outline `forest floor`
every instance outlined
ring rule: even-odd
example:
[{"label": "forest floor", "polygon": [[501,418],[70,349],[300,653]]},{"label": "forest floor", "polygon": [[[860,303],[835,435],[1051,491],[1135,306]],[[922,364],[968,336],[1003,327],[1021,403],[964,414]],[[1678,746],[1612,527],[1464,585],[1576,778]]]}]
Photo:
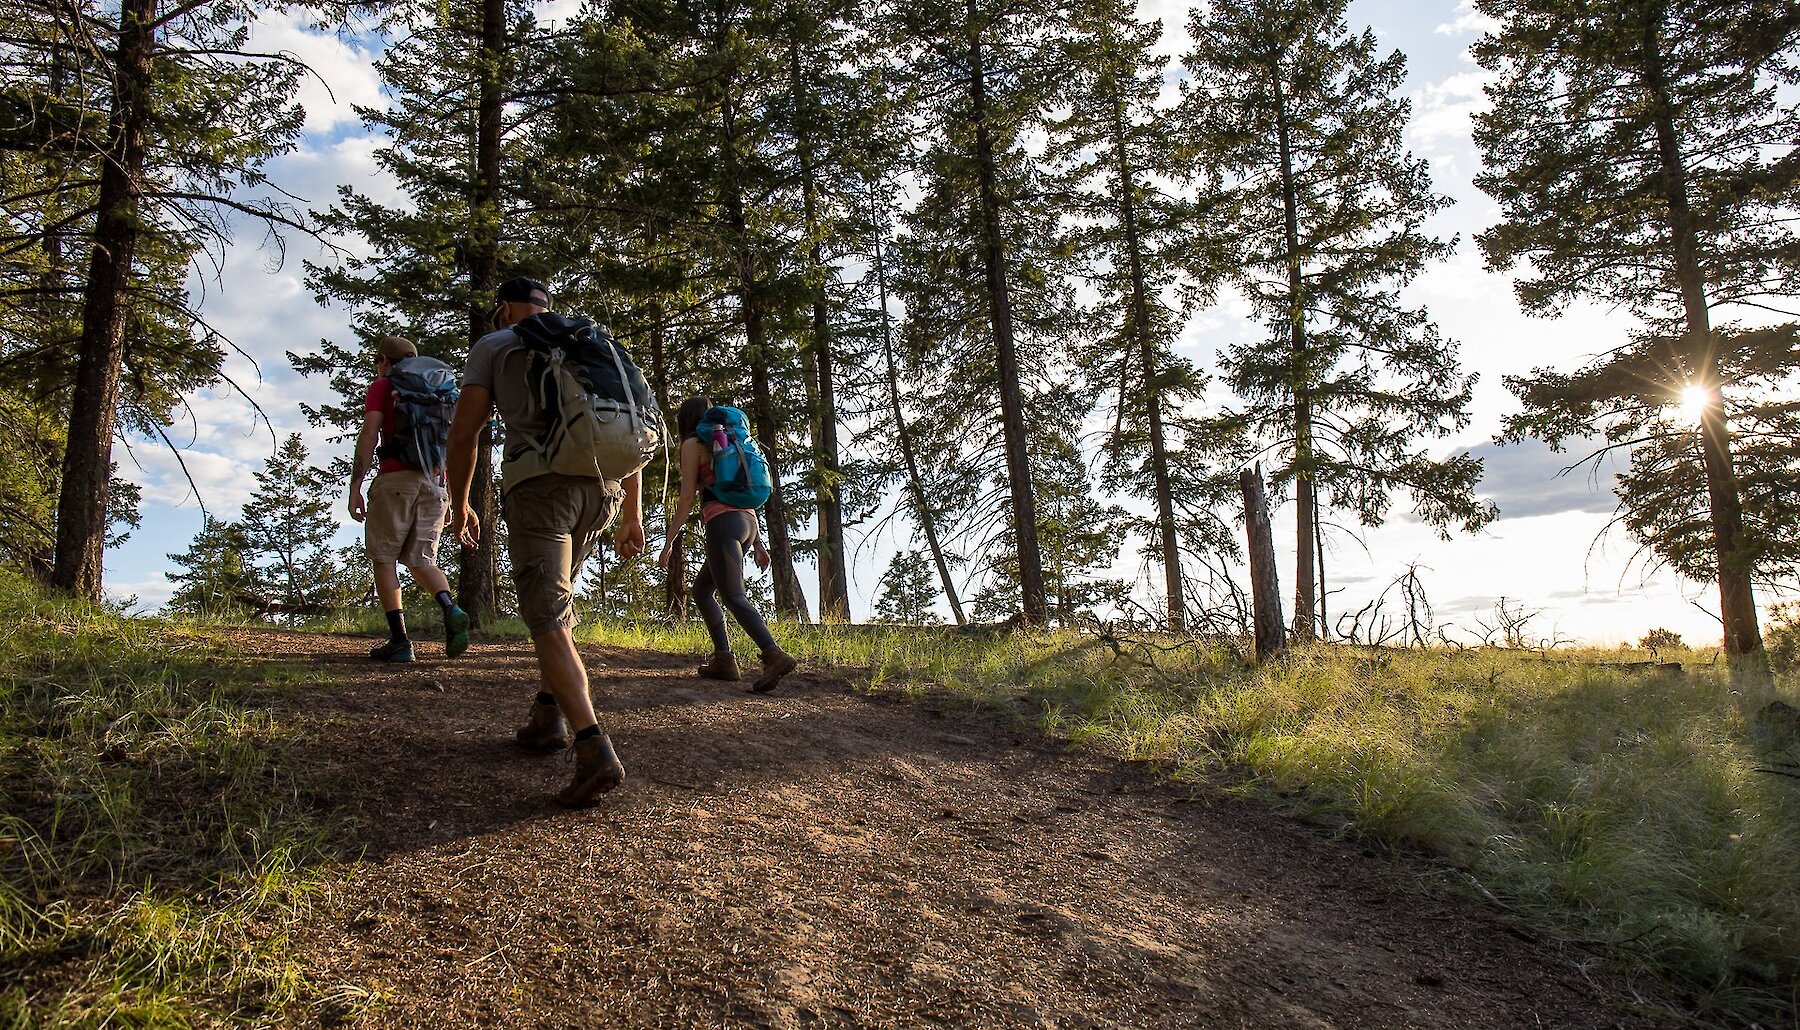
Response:
[{"label": "forest floor", "polygon": [[1662,1020],[1588,952],[1543,940],[1459,890],[1426,861],[1379,852],[1205,784],[1169,785],[1144,766],[1068,749],[1021,720],[947,699],[915,701],[806,669],[768,697],[692,676],[693,657],[586,646],[597,708],[628,769],[628,782],[590,811],[563,812],[549,798],[572,773],[568,756],[531,757],[511,745],[537,684],[528,642],[481,642],[454,663],[427,641],[416,664],[382,667],[365,659],[370,638],[244,630],[243,650],[307,670],[270,702],[299,735],[289,760],[300,764],[305,792],[333,824],[347,879],[314,904],[290,939],[307,977],[362,986],[378,1000],[367,1011],[295,1014],[308,1022],[409,1026],[1637,1027]]}]

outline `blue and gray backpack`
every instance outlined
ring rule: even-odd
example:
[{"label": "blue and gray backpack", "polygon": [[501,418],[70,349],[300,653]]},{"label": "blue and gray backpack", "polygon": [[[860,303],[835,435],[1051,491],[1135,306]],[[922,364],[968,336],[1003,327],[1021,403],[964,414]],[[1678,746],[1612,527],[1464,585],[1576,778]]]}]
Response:
[{"label": "blue and gray backpack", "polygon": [[411,468],[436,475],[444,468],[447,450],[448,429],[459,394],[456,371],[441,360],[425,356],[413,356],[393,364],[388,374],[394,393],[395,434],[378,451],[379,458],[399,458]]},{"label": "blue and gray backpack", "polygon": [[734,507],[748,509],[760,509],[772,495],[772,476],[767,458],[749,433],[747,417],[741,409],[728,406],[713,406],[704,413],[695,433],[696,437],[712,451],[714,482],[706,491],[715,501]]}]

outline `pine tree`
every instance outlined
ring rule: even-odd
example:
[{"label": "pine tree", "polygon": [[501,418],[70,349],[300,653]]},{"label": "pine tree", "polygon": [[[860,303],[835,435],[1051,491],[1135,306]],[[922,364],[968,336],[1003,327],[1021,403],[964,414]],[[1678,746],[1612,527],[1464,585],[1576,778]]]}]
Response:
[{"label": "pine tree", "polygon": [[806,603],[793,564],[791,492],[783,483],[782,455],[789,450],[782,440],[782,406],[780,370],[798,365],[785,356],[779,323],[782,316],[799,308],[780,294],[796,285],[792,267],[785,259],[795,208],[776,196],[787,176],[774,164],[775,156],[759,144],[774,127],[767,122],[769,94],[781,87],[782,53],[773,46],[769,12],[725,0],[716,0],[714,13],[705,28],[719,73],[703,92],[706,106],[715,110],[716,186],[719,205],[717,241],[735,273],[733,288],[743,331],[743,358],[750,374],[748,408],[756,435],[769,456],[774,489],[765,510],[776,611],[805,620]]},{"label": "pine tree", "polygon": [[163,609],[173,614],[210,616],[233,615],[237,616],[260,615],[268,609],[269,599],[260,593],[258,577],[249,556],[242,529],[238,524],[206,516],[201,529],[185,553],[166,556],[180,571],[164,573],[177,588]]},{"label": "pine tree", "polygon": [[672,406],[691,394],[744,408],[774,468],[777,488],[766,509],[776,611],[805,620],[808,607],[793,560],[804,547],[793,538],[810,507],[798,490],[811,452],[805,376],[798,343],[807,326],[802,203],[791,137],[792,80],[782,12],[767,4],[725,0],[693,5],[644,1],[598,9],[578,27],[581,43],[564,51],[563,71],[589,102],[555,107],[545,117],[547,173],[538,184],[571,231],[560,254],[594,309],[605,311],[621,340],[648,342],[646,369]]},{"label": "pine tree", "polygon": [[818,529],[816,548],[820,621],[850,622],[849,581],[842,491],[846,484],[839,435],[841,389],[848,337],[832,309],[839,274],[835,261],[852,181],[843,176],[876,129],[877,120],[857,64],[867,56],[853,28],[868,7],[859,0],[792,0],[786,6],[788,84],[790,92],[787,115],[800,185],[802,224],[807,251],[804,285],[810,308],[803,352],[814,456],[812,478]]},{"label": "pine tree", "polygon": [[622,563],[604,550],[599,550],[588,562],[584,575],[586,586],[580,597],[587,614],[611,624],[629,624],[664,614],[663,593],[664,573],[652,557],[642,555]]},{"label": "pine tree", "polygon": [[941,623],[942,619],[933,608],[939,592],[934,584],[931,561],[922,550],[902,550],[895,554],[880,582],[881,591],[875,605],[876,621],[914,625]]},{"label": "pine tree", "polygon": [[[1109,569],[1118,558],[1131,521],[1122,507],[1095,500],[1088,489],[1092,477],[1078,449],[1068,439],[1045,440],[1034,454],[1034,478],[1040,502],[1039,538],[1042,547],[1045,579],[1052,618],[1062,626],[1078,625],[1085,611],[1124,598],[1128,585],[1121,580],[1095,576],[1098,571]],[[994,621],[1012,613],[1010,598],[1016,596],[1019,572],[1009,553],[1001,551],[991,560],[991,579],[972,601],[977,620]]]},{"label": "pine tree", "polygon": [[[1183,444],[1203,434],[1184,412],[1197,403],[1207,378],[1170,348],[1183,322],[1176,291],[1196,300],[1209,295],[1215,273],[1208,256],[1210,218],[1194,203],[1184,203],[1164,186],[1188,175],[1174,151],[1169,113],[1157,107],[1168,58],[1155,54],[1161,23],[1139,23],[1134,4],[1120,0],[1088,0],[1071,8],[1072,27],[1065,40],[1068,113],[1051,127],[1051,156],[1062,163],[1088,284],[1100,295],[1088,315],[1083,361],[1114,398],[1105,448],[1105,486],[1151,500],[1156,516],[1134,521],[1148,541],[1145,553],[1162,566],[1164,621],[1172,632],[1184,632],[1187,601],[1182,555],[1236,550],[1228,527],[1212,513],[1226,505],[1230,486],[1203,456]],[[1187,278],[1174,257],[1186,254]]]},{"label": "pine tree", "polygon": [[337,531],[330,476],[308,464],[309,454],[298,434],[291,434],[255,475],[257,487],[244,508],[238,526],[247,556],[254,562],[261,594],[269,598],[271,610],[292,621],[329,612],[338,575],[331,543]]},{"label": "pine tree", "polygon": [[[317,353],[288,355],[301,373],[327,376],[342,402],[306,411],[313,423],[348,430],[361,421],[361,404],[368,379],[368,345],[379,336],[397,333],[415,341],[421,352],[459,365],[473,341],[489,332],[495,287],[510,274],[544,274],[536,232],[540,224],[520,211],[521,184],[532,168],[530,135],[520,131],[551,93],[549,58],[556,35],[539,28],[526,0],[463,0],[442,4],[421,2],[382,6],[387,25],[406,30],[376,64],[392,102],[386,110],[359,110],[367,127],[385,132],[390,143],[376,158],[408,197],[404,204],[389,206],[344,186],[334,207],[319,219],[331,231],[365,240],[369,252],[336,263],[309,265],[309,283],[322,299],[348,304],[358,347],[323,341]],[[495,610],[501,547],[492,455],[495,438],[491,429],[483,432],[470,500],[484,528],[478,547],[463,550],[457,563],[459,603],[478,623]]]},{"label": "pine tree", "polygon": [[[1632,449],[1631,469],[1621,478],[1620,497],[1630,531],[1686,575],[1717,578],[1726,653],[1734,671],[1760,676],[1767,672],[1751,580],[1760,571],[1791,569],[1800,522],[1784,487],[1797,473],[1793,418],[1769,387],[1792,384],[1797,365],[1792,327],[1760,332],[1714,318],[1759,314],[1800,291],[1800,248],[1789,218],[1800,184],[1800,161],[1791,146],[1800,135],[1800,114],[1783,91],[1800,73],[1793,51],[1800,38],[1800,7],[1745,1],[1697,3],[1686,0],[1485,0],[1477,5],[1499,25],[1473,49],[1477,60],[1497,77],[1489,89],[1493,108],[1477,118],[1475,137],[1489,166],[1476,183],[1498,201],[1505,219],[1478,238],[1491,268],[1507,270],[1523,262],[1535,274],[1516,283],[1520,305],[1533,314],[1552,315],[1581,297],[1624,306],[1644,327],[1573,375],[1545,369],[1507,380],[1526,408],[1505,424],[1504,439],[1538,436],[1555,446],[1601,431],[1605,450]],[[1700,400],[1697,430],[1670,417],[1687,390]]]},{"label": "pine tree", "polygon": [[[295,145],[301,117],[290,101],[302,69],[289,56],[256,53],[247,29],[263,5],[225,0],[164,6],[157,0],[124,0],[119,5],[26,3],[9,10],[22,30],[0,43],[9,71],[3,102],[25,118],[0,135],[0,204],[24,217],[10,223],[0,275],[33,279],[0,319],[0,342],[11,379],[47,377],[67,397],[68,423],[59,472],[53,586],[98,598],[112,491],[112,441],[122,426],[159,434],[182,390],[219,381],[220,342],[187,302],[187,266],[204,252],[226,245],[233,218],[248,218],[272,229],[308,229],[282,201],[255,198],[265,162]],[[75,270],[85,253],[86,273]]]},{"label": "pine tree", "polygon": [[866,191],[864,215],[858,222],[869,242],[865,256],[875,291],[870,331],[878,342],[881,361],[872,378],[877,384],[868,413],[871,429],[863,439],[888,441],[887,453],[877,452],[874,456],[878,476],[883,465],[888,471],[881,479],[896,478],[905,482],[904,501],[900,509],[907,512],[924,536],[945,597],[958,625],[967,624],[964,608],[950,570],[961,560],[947,550],[942,529],[947,515],[966,506],[952,503],[965,492],[943,488],[945,477],[932,474],[950,471],[955,481],[955,464],[928,467],[920,452],[951,453],[949,442],[935,440],[907,415],[905,397],[916,396],[915,381],[904,381],[896,352],[894,320],[889,301],[891,217],[895,206],[893,186],[879,174]]},{"label": "pine tree", "polygon": [[1410,104],[1395,94],[1405,77],[1403,54],[1380,55],[1373,30],[1351,33],[1344,16],[1349,0],[1222,0],[1189,16],[1193,48],[1182,60],[1191,77],[1181,107],[1184,138],[1202,167],[1226,182],[1219,220],[1230,226],[1238,252],[1233,279],[1268,328],[1266,337],[1230,346],[1221,363],[1229,383],[1249,407],[1230,422],[1248,431],[1259,451],[1277,456],[1273,479],[1293,483],[1296,506],[1296,636],[1312,638],[1318,619],[1321,507],[1350,510],[1364,526],[1383,522],[1396,489],[1411,493],[1415,514],[1445,534],[1453,524],[1473,533],[1495,516],[1493,506],[1473,496],[1481,462],[1466,453],[1434,459],[1428,444],[1466,426],[1473,379],[1459,371],[1454,349],[1421,309],[1405,307],[1398,294],[1429,262],[1449,255],[1452,245],[1426,234],[1422,223],[1449,201],[1432,191],[1426,164],[1402,149]]},{"label": "pine tree", "polygon": [[[556,231],[539,234],[532,252],[568,310],[598,317],[642,366],[666,419],[690,391],[709,395],[725,386],[707,377],[706,355],[729,330],[715,275],[701,258],[706,214],[703,194],[692,187],[711,174],[702,114],[694,103],[695,83],[709,75],[695,51],[695,22],[685,9],[654,3],[611,4],[576,19],[557,43],[552,64],[556,79],[543,91],[562,100],[542,108],[532,122],[537,146],[520,182],[523,208],[550,213]],[[674,471],[659,455],[645,470],[645,517],[650,529],[670,511]],[[687,620],[686,549],[677,549],[664,583],[664,609],[679,622]]]},{"label": "pine tree", "polygon": [[[958,372],[919,399],[934,423],[965,449],[956,460],[1001,484],[999,495],[968,499],[968,519],[990,543],[1010,542],[1020,614],[1027,622],[1044,623],[1050,615],[1040,548],[1030,452],[1033,438],[1071,432],[1092,401],[1081,378],[1065,365],[1066,339],[1076,321],[1065,274],[1069,253],[1058,210],[1026,141],[1043,128],[1062,68],[1051,45],[1062,19],[1060,6],[1038,2],[992,5],[976,0],[933,0],[904,6],[892,14],[917,101],[918,129],[927,141],[919,157],[920,201],[906,216],[906,235],[897,247],[897,291],[907,303],[909,347]],[[1006,530],[992,532],[1003,512]]]},{"label": "pine tree", "polygon": [[23,571],[39,582],[46,580],[52,563],[54,535],[53,527],[60,444],[59,424],[62,414],[45,404],[34,403],[13,390],[0,388],[0,563]]}]

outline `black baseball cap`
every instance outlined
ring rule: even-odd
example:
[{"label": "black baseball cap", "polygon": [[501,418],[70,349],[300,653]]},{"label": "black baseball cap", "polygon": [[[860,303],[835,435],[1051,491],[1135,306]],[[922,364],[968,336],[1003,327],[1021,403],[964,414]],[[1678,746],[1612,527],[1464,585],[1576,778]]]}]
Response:
[{"label": "black baseball cap", "polygon": [[496,300],[500,302],[515,302],[534,303],[549,307],[550,293],[544,284],[536,280],[523,276],[510,279],[499,285],[496,292]]}]

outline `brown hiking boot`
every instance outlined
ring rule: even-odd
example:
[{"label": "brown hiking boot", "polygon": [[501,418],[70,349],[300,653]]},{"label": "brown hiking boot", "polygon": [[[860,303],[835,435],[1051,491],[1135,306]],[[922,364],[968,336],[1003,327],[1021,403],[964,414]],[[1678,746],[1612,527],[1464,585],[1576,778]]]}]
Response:
[{"label": "brown hiking boot", "polygon": [[762,655],[762,671],[750,688],[755,693],[766,693],[774,690],[782,677],[794,671],[798,663],[792,656],[778,648]]},{"label": "brown hiking boot", "polygon": [[516,743],[524,749],[540,753],[546,753],[563,750],[570,745],[570,735],[567,723],[556,704],[541,704],[534,700],[528,722],[516,731]]},{"label": "brown hiking boot", "polygon": [[738,681],[742,676],[734,655],[730,652],[714,652],[709,659],[698,667],[698,675],[704,678],[726,681]]},{"label": "brown hiking boot", "polygon": [[571,785],[556,796],[556,801],[563,806],[571,808],[585,807],[595,803],[601,795],[617,787],[625,780],[625,770],[606,734],[602,731],[598,736],[574,741],[576,768]]}]

